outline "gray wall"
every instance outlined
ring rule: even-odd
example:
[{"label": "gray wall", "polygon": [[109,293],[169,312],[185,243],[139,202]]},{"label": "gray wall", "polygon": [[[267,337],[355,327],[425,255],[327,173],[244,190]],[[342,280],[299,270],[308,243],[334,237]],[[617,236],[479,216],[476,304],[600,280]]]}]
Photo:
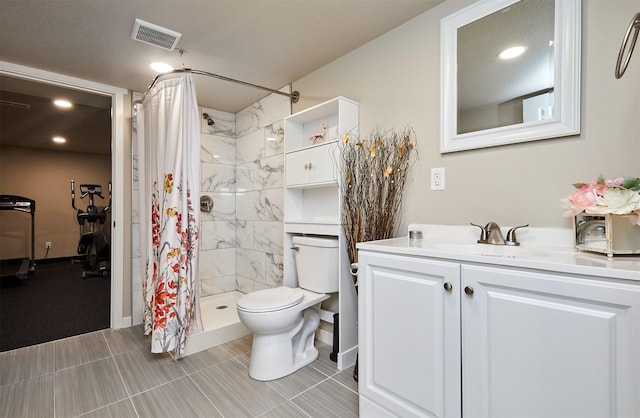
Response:
[{"label": "gray wall", "polygon": [[[584,0],[582,36],[582,84],[581,135],[442,155],[439,151],[440,129],[440,19],[471,4],[474,0],[449,0],[400,27],[347,54],[328,65],[294,82],[293,89],[301,91],[301,101],[293,106],[296,112],[339,95],[345,96],[360,103],[360,133],[366,133],[378,122],[388,128],[411,124],[417,133],[419,161],[413,168],[407,188],[400,234],[404,234],[408,223],[465,224],[469,222],[482,223],[493,220],[504,226],[529,223],[533,226],[571,227],[569,220],[563,217],[559,201],[571,192],[573,183],[590,180],[602,173],[607,176],[640,175],[640,51],[636,51],[625,76],[619,80],[614,79],[614,69],[619,46],[629,21],[640,8],[640,0]],[[430,191],[430,171],[432,167],[446,167],[446,191]]]}]

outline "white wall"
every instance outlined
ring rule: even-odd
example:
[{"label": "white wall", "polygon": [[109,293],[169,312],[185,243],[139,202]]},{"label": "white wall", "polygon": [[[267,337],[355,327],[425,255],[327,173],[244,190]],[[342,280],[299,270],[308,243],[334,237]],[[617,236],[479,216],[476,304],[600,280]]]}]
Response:
[{"label": "white wall", "polygon": [[[572,183],[591,180],[601,173],[607,176],[640,175],[640,50],[636,51],[625,76],[619,80],[614,79],[614,68],[620,43],[632,16],[640,10],[640,0],[583,0],[582,57],[582,134],[577,136],[440,155],[439,151],[440,109],[440,19],[470,4],[474,0],[449,0],[411,21],[295,82],[292,88],[301,92],[301,101],[294,106],[294,113],[341,94],[360,103],[360,133],[367,133],[376,123],[388,128],[411,124],[417,133],[419,161],[413,168],[407,188],[400,234],[404,234],[408,223],[464,224],[470,222],[482,224],[492,219],[503,226],[529,223],[533,226],[571,227],[569,220],[563,217],[558,201],[572,191]],[[429,191],[429,174],[432,167],[446,167],[446,191]]]}]

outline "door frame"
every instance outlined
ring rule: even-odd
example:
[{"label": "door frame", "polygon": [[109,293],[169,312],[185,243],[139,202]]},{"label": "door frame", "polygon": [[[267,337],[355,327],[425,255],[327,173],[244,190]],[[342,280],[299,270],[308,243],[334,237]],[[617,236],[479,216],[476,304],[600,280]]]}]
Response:
[{"label": "door frame", "polygon": [[125,198],[125,157],[132,157],[125,150],[124,97],[129,94],[126,89],[90,81],[2,61],[0,61],[0,74],[17,78],[64,87],[110,97],[112,102],[111,147],[112,172],[111,174],[113,187],[111,212],[111,292],[110,327],[116,329],[131,326],[131,315],[124,317],[124,278],[130,279],[131,274],[125,274],[125,249],[130,247],[124,245],[125,211],[125,204],[130,205],[130,201]]}]

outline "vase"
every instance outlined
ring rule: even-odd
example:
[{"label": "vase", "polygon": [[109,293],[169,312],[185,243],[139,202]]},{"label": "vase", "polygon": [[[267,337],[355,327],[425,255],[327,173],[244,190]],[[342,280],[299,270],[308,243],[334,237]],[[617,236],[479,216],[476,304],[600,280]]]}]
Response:
[{"label": "vase", "polygon": [[593,215],[582,213],[575,216],[573,224],[574,234],[574,245],[577,250],[605,254],[609,257],[616,255],[640,255],[640,227],[637,214],[614,215],[616,214]]}]

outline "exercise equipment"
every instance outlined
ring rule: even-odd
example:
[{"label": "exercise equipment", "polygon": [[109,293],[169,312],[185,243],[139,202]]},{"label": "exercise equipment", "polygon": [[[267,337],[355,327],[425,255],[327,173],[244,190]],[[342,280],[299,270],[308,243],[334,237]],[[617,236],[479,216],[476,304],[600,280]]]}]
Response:
[{"label": "exercise equipment", "polygon": [[80,184],[80,199],[89,198],[89,203],[85,210],[76,208],[75,201],[75,181],[71,179],[71,188],[72,206],[76,213],[76,217],[80,227],[80,237],[77,250],[80,260],[84,262],[82,274],[83,278],[90,276],[110,277],[110,245],[107,237],[104,231],[104,225],[111,206],[112,191],[110,181],[108,186],[109,200],[108,205],[103,207],[96,206],[94,201],[95,197],[104,198],[102,195],[102,186],[94,184]]},{"label": "exercise equipment", "polygon": [[[14,274],[7,274],[6,276],[14,276],[18,278],[21,285],[26,285],[28,282],[28,278],[35,270],[35,262],[34,258],[35,252],[35,247],[34,243],[35,239],[35,216],[36,202],[33,200],[25,197],[13,195],[0,195],[0,210],[13,210],[29,214],[31,218],[31,246],[30,257],[22,259],[16,273]],[[2,278],[6,275],[4,271],[2,273]]]}]

